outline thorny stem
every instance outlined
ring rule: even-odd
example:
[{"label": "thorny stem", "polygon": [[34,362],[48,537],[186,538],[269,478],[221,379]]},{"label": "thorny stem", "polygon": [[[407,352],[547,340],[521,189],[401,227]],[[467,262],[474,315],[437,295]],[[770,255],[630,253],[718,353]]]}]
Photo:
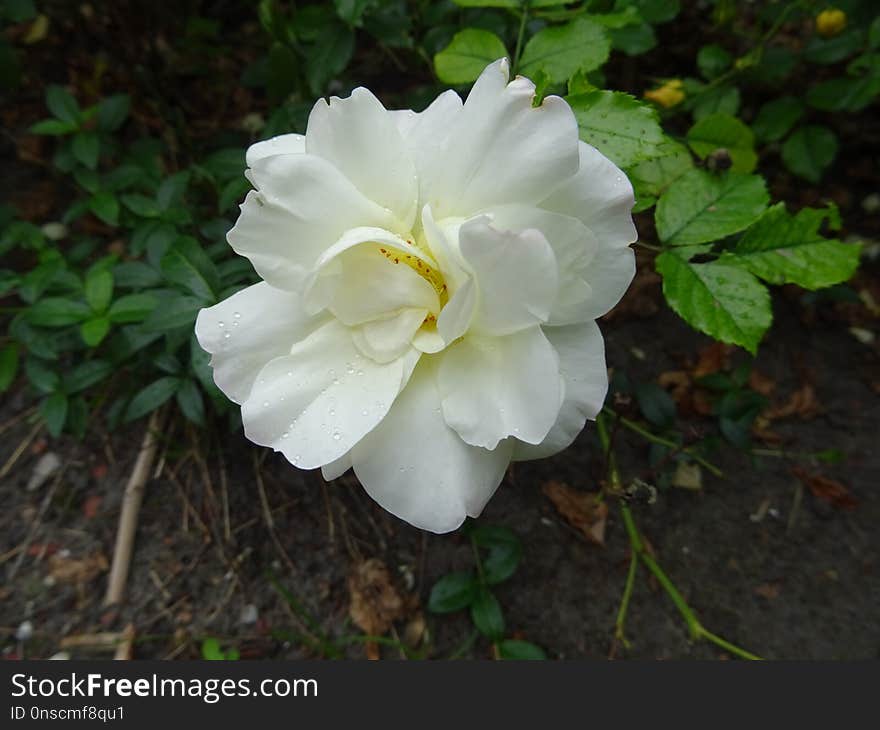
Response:
[{"label": "thorny stem", "polygon": [[512,64],[512,75],[515,75],[518,68],[523,44],[528,15],[529,5],[529,0],[524,1],[522,7],[520,25],[518,33],[514,56]]},{"label": "thorny stem", "polygon": [[620,422],[620,424],[640,435],[647,440],[670,448],[679,450],[683,453],[687,455],[717,477],[723,478],[724,474],[719,468],[699,455],[692,449],[686,447],[682,447],[674,441],[657,435],[649,431],[634,421],[618,415],[612,408],[605,406],[602,411]]},{"label": "thorny stem", "polygon": [[[626,531],[629,538],[633,557],[617,619],[616,632],[620,631],[618,638],[622,638],[625,617],[632,590],[631,579],[635,572],[635,558],[641,561],[654,576],[668,594],[685,621],[693,639],[706,639],[739,657],[751,660],[760,660],[761,658],[735,645],[705,629],[678,589],[653,557],[646,549],[628,505],[622,500],[619,504]],[[597,418],[597,430],[608,464],[610,481],[615,493],[620,491],[622,484],[614,454],[610,447],[610,441],[602,412],[601,412]]]}]

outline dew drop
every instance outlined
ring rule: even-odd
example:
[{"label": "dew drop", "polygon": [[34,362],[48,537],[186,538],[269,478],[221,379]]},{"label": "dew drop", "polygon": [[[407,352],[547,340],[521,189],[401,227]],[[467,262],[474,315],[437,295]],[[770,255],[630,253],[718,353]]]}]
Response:
[{"label": "dew drop", "polygon": [[286,439],[289,437],[289,433],[288,432],[284,432],[281,437],[282,439]]},{"label": "dew drop", "polygon": [[225,332],[224,335],[224,339],[228,339],[231,337],[231,333],[227,332]]},{"label": "dew drop", "polygon": [[341,433],[337,431],[332,434],[333,439],[337,441],[341,439]]},{"label": "dew drop", "polygon": [[350,364],[348,364],[347,368],[347,372],[348,374],[352,374],[355,372],[355,368]]},{"label": "dew drop", "polygon": [[358,370],[357,373],[358,376],[362,376],[364,375],[364,371],[362,370]]},{"label": "dew drop", "polygon": [[336,410],[331,408],[329,411],[329,415],[332,417],[336,415]]},{"label": "dew drop", "polygon": [[362,416],[366,416],[368,415],[368,411],[367,409],[363,409],[362,412]]},{"label": "dew drop", "polygon": [[239,319],[241,318],[241,314],[238,312],[234,312],[233,316],[235,319]]},{"label": "dew drop", "polygon": [[269,401],[264,401],[263,403],[263,407],[266,408],[268,408],[270,404]]},{"label": "dew drop", "polygon": [[218,323],[218,327],[222,328],[225,327],[225,323],[223,321],[219,321]]}]

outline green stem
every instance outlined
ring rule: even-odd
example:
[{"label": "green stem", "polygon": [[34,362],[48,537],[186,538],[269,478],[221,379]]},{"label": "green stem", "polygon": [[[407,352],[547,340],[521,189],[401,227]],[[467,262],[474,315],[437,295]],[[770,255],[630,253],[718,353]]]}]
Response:
[{"label": "green stem", "polygon": [[[682,595],[651,554],[647,551],[628,505],[622,500],[619,504],[625,528],[630,541],[633,557],[641,561],[654,576],[667,593],[683,617],[694,640],[705,639],[744,659],[759,660],[759,657],[733,644],[705,629]],[[597,431],[609,465],[609,477],[613,489],[618,492],[622,484],[614,455],[610,448],[610,441],[603,412],[597,418]],[[622,639],[622,622],[625,617],[632,589],[630,583],[636,570],[631,564],[618,617],[617,627]]]},{"label": "green stem", "polygon": [[633,550],[631,550],[630,563],[626,580],[615,624],[615,638],[626,647],[630,646],[625,637],[625,626],[626,616],[632,593],[639,560],[638,554]]},{"label": "green stem", "polygon": [[724,478],[724,473],[717,467],[689,448],[683,447],[671,440],[657,435],[649,431],[637,423],[624,417],[618,415],[614,410],[607,406],[605,406],[602,411],[616,419],[625,427],[640,435],[647,440],[670,448],[679,450],[707,469],[707,471],[720,478]]},{"label": "green stem", "polygon": [[515,76],[518,67],[523,46],[524,35],[527,22],[529,6],[529,1],[527,0],[523,3],[521,14],[521,18],[512,65],[511,75]]}]

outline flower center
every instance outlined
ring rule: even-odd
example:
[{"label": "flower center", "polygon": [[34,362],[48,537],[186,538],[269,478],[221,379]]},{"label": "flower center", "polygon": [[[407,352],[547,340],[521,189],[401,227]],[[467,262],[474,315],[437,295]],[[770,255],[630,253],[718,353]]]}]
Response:
[{"label": "flower center", "polygon": [[[436,292],[440,301],[440,310],[444,307],[448,300],[448,289],[442,273],[436,268],[430,266],[418,256],[405,253],[396,249],[380,247],[379,252],[394,265],[407,265],[429,283],[430,283]],[[435,316],[432,312],[426,318],[426,322],[435,321]],[[407,240],[412,246],[412,240]]]}]

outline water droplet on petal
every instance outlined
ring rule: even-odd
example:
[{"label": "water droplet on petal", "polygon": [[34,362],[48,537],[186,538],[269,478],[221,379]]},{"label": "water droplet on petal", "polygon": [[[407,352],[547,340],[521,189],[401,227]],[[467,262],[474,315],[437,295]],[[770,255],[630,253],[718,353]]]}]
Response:
[{"label": "water droplet on petal", "polygon": [[224,335],[224,339],[228,339],[231,337],[231,333],[227,332],[225,332]]},{"label": "water droplet on petal", "polygon": [[241,314],[238,312],[234,312],[233,316],[235,319],[239,319],[241,318]]},{"label": "water droplet on petal", "polygon": [[263,407],[265,408],[269,407],[270,404],[269,401],[264,401],[263,403]]},{"label": "water droplet on petal", "polygon": [[281,437],[282,439],[286,439],[289,437],[289,433],[288,432],[284,432]]},{"label": "water droplet on petal", "polygon": [[329,415],[332,417],[336,415],[336,413],[335,409],[330,409],[329,411]]},{"label": "water droplet on petal", "polygon": [[218,323],[218,327],[222,328],[225,327],[225,323],[223,321],[219,321]]},{"label": "water droplet on petal", "polygon": [[368,415],[368,411],[367,409],[363,409],[362,412],[362,416],[366,416]]},{"label": "water droplet on petal", "polygon": [[337,441],[341,439],[341,433],[337,431],[332,434],[333,439]]}]

